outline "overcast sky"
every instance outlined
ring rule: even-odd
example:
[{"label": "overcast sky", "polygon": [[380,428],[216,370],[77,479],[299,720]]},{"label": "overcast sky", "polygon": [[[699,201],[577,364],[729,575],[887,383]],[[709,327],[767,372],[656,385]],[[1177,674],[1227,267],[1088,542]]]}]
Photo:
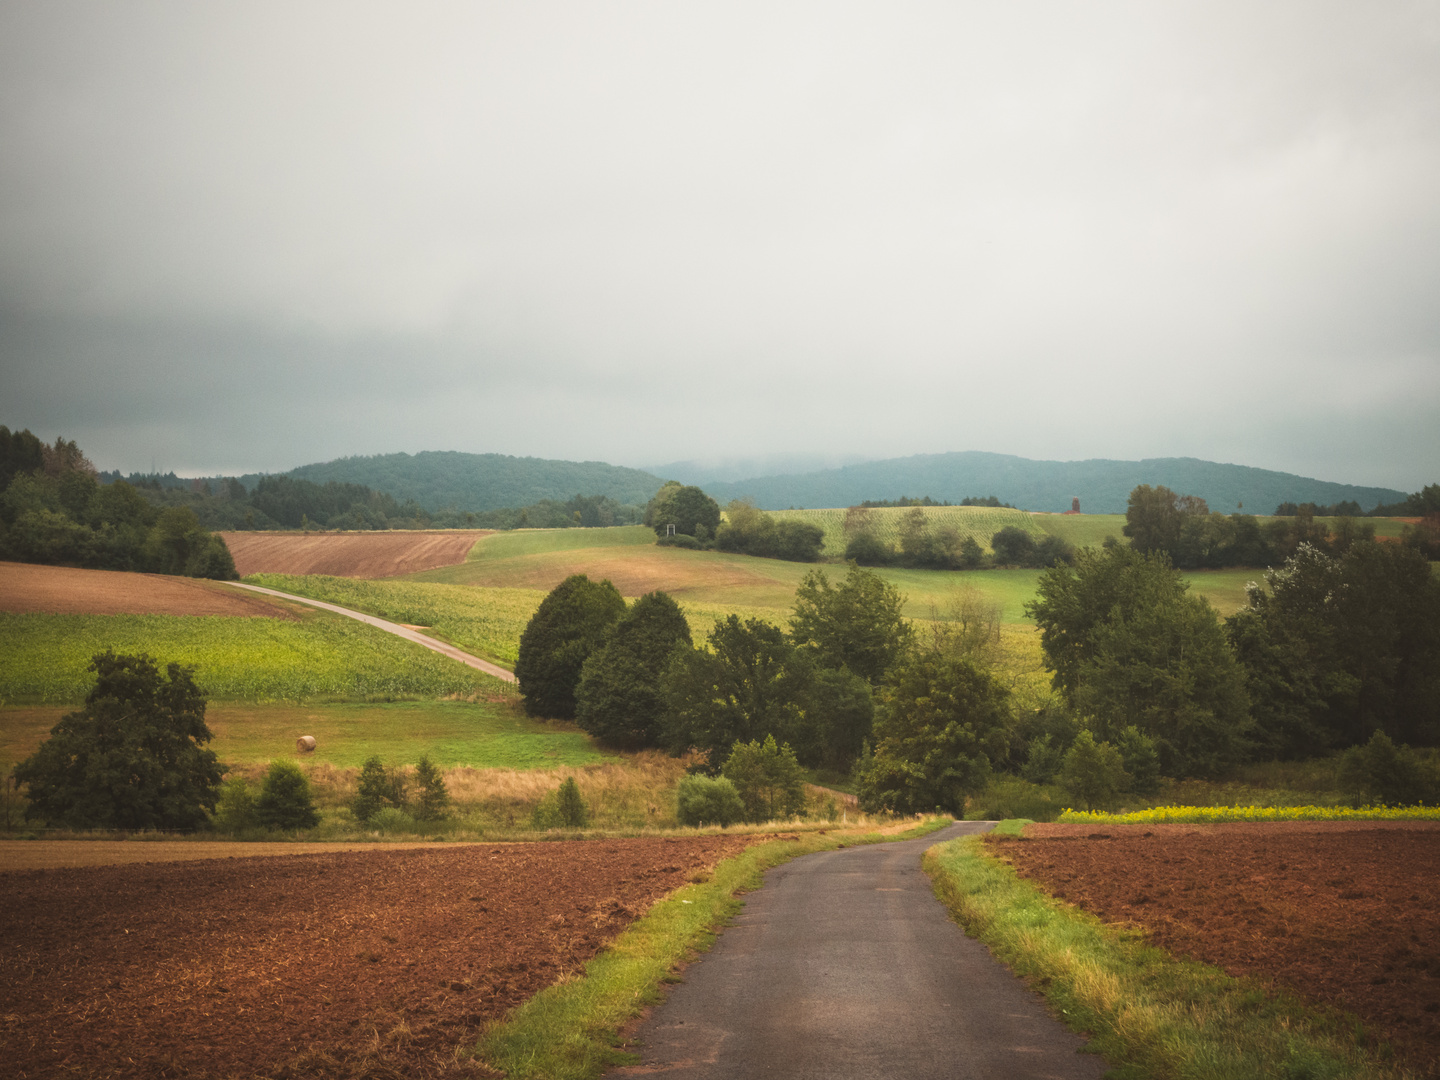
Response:
[{"label": "overcast sky", "polygon": [[0,423],[78,440],[100,467],[188,472],[279,470],[343,455],[445,449],[645,464],[799,450],[870,458],[974,448],[1044,458],[1192,456],[1410,490],[1440,480],[1440,2],[1039,3],[451,3],[0,2]]}]

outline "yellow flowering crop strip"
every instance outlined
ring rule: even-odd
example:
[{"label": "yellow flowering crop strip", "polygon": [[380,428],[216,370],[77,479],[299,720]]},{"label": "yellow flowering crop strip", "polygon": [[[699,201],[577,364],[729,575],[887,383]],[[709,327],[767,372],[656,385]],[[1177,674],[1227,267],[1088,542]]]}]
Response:
[{"label": "yellow flowering crop strip", "polygon": [[1170,806],[1117,814],[1066,809],[1057,820],[1062,823],[1109,824],[1180,824],[1281,821],[1337,821],[1440,820],[1440,807],[1419,805],[1406,807],[1333,807],[1311,806],[1276,807],[1241,806]]}]

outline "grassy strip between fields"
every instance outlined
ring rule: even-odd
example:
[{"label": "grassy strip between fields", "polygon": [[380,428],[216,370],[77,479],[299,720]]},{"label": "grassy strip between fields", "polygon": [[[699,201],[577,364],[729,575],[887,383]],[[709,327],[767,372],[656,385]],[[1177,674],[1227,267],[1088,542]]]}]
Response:
[{"label": "grassy strip between fields", "polygon": [[[934,881],[936,893],[962,927],[1046,996],[1054,1011],[1072,1030],[1090,1036],[1092,1048],[1111,1065],[1115,1080],[1182,1078],[1186,1080],[1237,1080],[1262,1076],[1292,1080],[1338,1080],[1342,1078],[1395,1078],[1405,1075],[1380,1063],[1362,1047],[1364,1033],[1354,1018],[1320,1012],[1288,994],[1267,991],[1252,980],[1236,979],[1209,965],[1177,959],[1146,943],[1139,932],[1106,924],[1020,879],[1006,863],[985,853],[980,837],[965,837],[926,852],[923,865]],[[1017,833],[1023,822],[1003,823],[999,832]]]},{"label": "grassy strip between fields", "polygon": [[1419,805],[1406,807],[1291,806],[1279,807],[1245,806],[1168,806],[1124,813],[1064,810],[1056,820],[1062,823],[1107,824],[1185,824],[1282,821],[1355,821],[1440,820],[1440,808]]},{"label": "grassy strip between fields", "polygon": [[636,1058],[615,1046],[621,1029],[647,1005],[659,1002],[661,984],[675,981],[676,966],[709,948],[720,928],[742,907],[737,895],[759,887],[763,871],[800,855],[866,843],[912,839],[947,826],[950,819],[933,818],[901,834],[802,833],[797,839],[763,843],[719,864],[708,880],[687,885],[655,905],[647,915],[630,926],[610,947],[587,964],[584,977],[551,986],[516,1009],[482,1038],[475,1056],[513,1080],[542,1077],[563,1080],[597,1077],[608,1067],[633,1062]]}]

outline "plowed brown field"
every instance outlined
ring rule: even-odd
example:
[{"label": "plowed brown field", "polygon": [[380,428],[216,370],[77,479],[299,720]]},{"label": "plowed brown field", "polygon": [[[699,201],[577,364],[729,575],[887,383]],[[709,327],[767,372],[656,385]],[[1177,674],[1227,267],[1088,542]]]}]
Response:
[{"label": "plowed brown field", "polygon": [[474,1075],[455,1050],[473,1044],[482,1025],[583,965],[660,897],[747,845],[749,837],[708,837],[491,845],[13,872],[0,877],[0,1048],[6,1075],[18,1079],[62,1075],[146,1077]]},{"label": "plowed brown field", "polygon": [[147,614],[239,616],[295,618],[283,608],[254,594],[247,594],[218,583],[190,578],[0,562],[0,611],[69,614]]},{"label": "plowed brown field", "polygon": [[1268,983],[1276,983],[1319,1005],[1337,1007],[1359,1016],[1374,1033],[1392,1042],[1400,1056],[1429,1076],[1440,1069],[1440,912],[1434,897],[1440,878],[1440,830],[1431,823],[1296,822],[1193,826],[1036,825],[1028,827],[1025,840],[987,837],[989,849],[1048,891],[1109,922],[1139,925],[1159,947]]},{"label": "plowed brown field", "polygon": [[313,574],[362,578],[391,577],[463,563],[476,540],[491,533],[492,529],[444,532],[393,531],[344,533],[222,532],[241,577],[254,573]]}]

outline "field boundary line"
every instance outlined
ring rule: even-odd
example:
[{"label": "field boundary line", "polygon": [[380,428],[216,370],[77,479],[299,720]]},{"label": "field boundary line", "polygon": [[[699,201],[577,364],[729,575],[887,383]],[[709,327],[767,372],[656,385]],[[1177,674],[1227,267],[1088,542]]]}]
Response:
[{"label": "field boundary line", "polygon": [[292,601],[348,617],[422,646],[506,682],[515,683],[517,679],[513,673],[497,665],[474,656],[450,645],[393,622],[326,602],[247,583],[228,581],[223,584]]}]

